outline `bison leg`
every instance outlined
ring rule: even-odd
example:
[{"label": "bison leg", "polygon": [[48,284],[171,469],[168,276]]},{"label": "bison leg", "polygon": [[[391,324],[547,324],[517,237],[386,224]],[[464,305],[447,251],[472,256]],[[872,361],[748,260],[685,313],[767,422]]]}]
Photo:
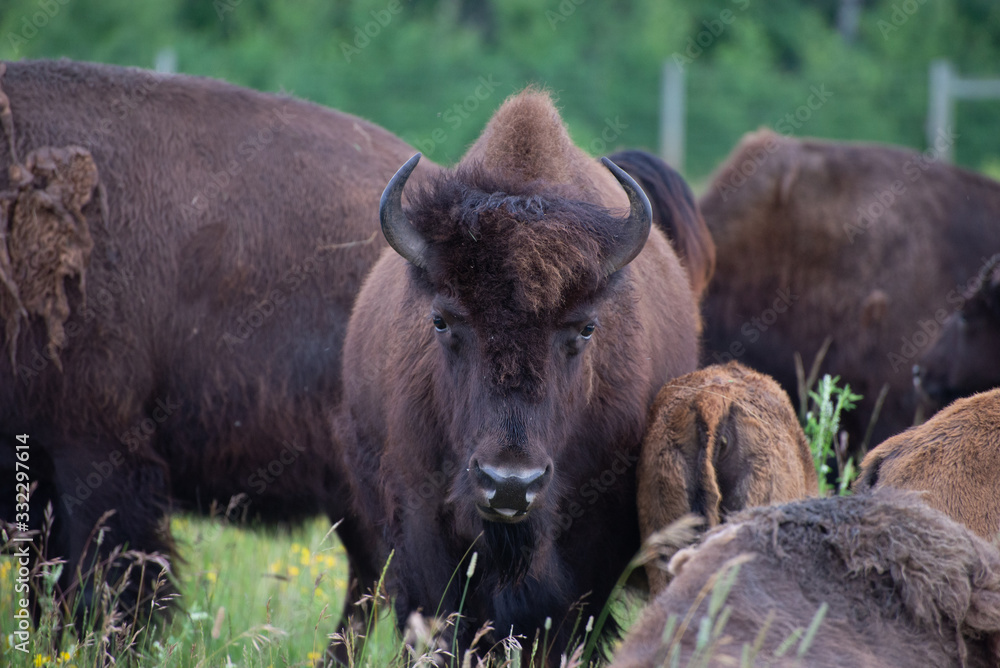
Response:
[{"label": "bison leg", "polygon": [[107,612],[120,612],[128,624],[142,623],[161,610],[170,612],[166,605],[177,595],[169,568],[174,552],[167,515],[168,495],[165,468],[155,460],[119,449],[75,446],[58,448],[53,456],[54,484],[57,500],[54,504],[54,520],[48,546],[49,553],[63,557],[66,561],[54,593],[64,612],[72,614],[79,630],[108,618]]},{"label": "bison leg", "polygon": [[373,606],[366,595],[374,595],[380,574],[376,566],[374,554],[373,538],[364,531],[356,519],[344,518],[338,524],[337,533],[348,555],[349,565],[347,579],[348,584],[343,608],[335,639],[331,641],[324,659],[319,660],[321,665],[351,665],[349,654],[357,656],[364,641],[364,636],[370,623],[376,622],[369,616]]}]

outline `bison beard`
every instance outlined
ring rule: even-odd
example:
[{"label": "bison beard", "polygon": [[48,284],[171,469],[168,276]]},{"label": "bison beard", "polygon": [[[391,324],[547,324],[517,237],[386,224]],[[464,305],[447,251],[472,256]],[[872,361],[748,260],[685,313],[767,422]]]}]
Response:
[{"label": "bison beard", "polygon": [[484,522],[483,531],[484,555],[498,574],[498,585],[502,587],[516,586],[520,584],[528,572],[536,546],[534,521],[530,518],[522,523],[510,525],[493,522]]}]

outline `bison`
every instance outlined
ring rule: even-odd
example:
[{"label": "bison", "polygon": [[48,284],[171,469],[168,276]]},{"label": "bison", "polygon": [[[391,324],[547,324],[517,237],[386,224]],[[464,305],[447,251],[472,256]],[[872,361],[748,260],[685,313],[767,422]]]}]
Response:
[{"label": "bison", "polygon": [[987,257],[1000,250],[1000,183],[934,160],[928,155],[894,147],[794,139],[763,130],[747,135],[719,169],[699,205],[717,246],[716,272],[704,299],[705,359],[712,363],[734,359],[774,377],[794,397],[798,387],[793,356],[798,351],[808,365],[829,335],[832,341],[821,370],[838,376],[865,398],[842,421],[857,455],[883,386],[889,388],[870,439],[875,444],[913,424],[916,405],[910,371],[919,354],[929,346],[969,282],[974,280]]},{"label": "bison", "polygon": [[944,323],[939,337],[924,354],[913,371],[923,417],[929,417],[946,405],[958,398],[1000,387],[1000,252],[983,267],[976,285],[962,295],[956,295],[953,302],[957,309]]},{"label": "bison", "polygon": [[916,666],[992,668],[1000,658],[1000,550],[909,493],[889,490],[866,496],[819,498],[744,511],[706,535],[700,545],[680,551],[669,563],[674,578],[647,608],[616,656],[614,668],[650,668],[666,665],[745,665],[890,668]]},{"label": "bison", "polygon": [[[66,559],[57,591],[71,601],[78,567],[109,558],[113,545],[172,558],[174,549],[165,519],[170,507],[207,510],[214,504],[254,519],[288,522],[320,512],[343,522],[338,531],[357,565],[368,543],[350,514],[346,475],[328,416],[340,399],[341,350],[354,297],[384,244],[378,232],[378,199],[386,181],[413,149],[369,122],[289,97],[259,93],[212,80],[93,64],[39,61],[8,64],[0,79],[0,407],[0,478],[13,481],[18,439],[27,444],[31,479],[37,482],[27,518],[9,494],[0,499],[0,517],[40,531],[48,502],[55,511],[47,553]],[[163,572],[149,567],[146,579],[131,581],[120,602],[130,608]],[[88,578],[81,591],[85,608],[101,600],[95,582]],[[94,540],[95,523],[108,513],[103,542]],[[122,557],[110,565],[112,580],[124,572],[128,562]]]},{"label": "bison", "polygon": [[635,182],[606,158],[603,166],[574,146],[547,92],[529,89],[505,101],[459,164],[421,190],[410,187],[408,208],[399,201],[419,154],[403,165],[386,187],[380,210],[383,231],[390,245],[366,279],[350,319],[344,353],[344,398],[339,427],[356,491],[357,522],[380,527],[377,556],[369,571],[390,561],[386,584],[401,625],[414,611],[463,614],[455,632],[459,647],[468,648],[478,627],[489,622],[501,638],[512,632],[532,638],[544,628],[550,644],[540,651],[552,661],[570,642],[575,622],[599,613],[639,543],[635,502],[635,466],[650,402],[664,382],[696,368],[699,316],[689,279],[662,231],[651,225],[650,203]]},{"label": "bison", "polygon": [[1000,538],[1000,388],[955,401],[922,425],[914,427],[883,442],[867,454],[862,463],[853,491],[861,493],[884,487],[891,487],[924,491],[924,500],[987,539]]},{"label": "bison", "polygon": [[[808,443],[787,395],[775,381],[734,361],[724,365],[713,365],[672,380],[660,390],[651,409],[648,429],[643,440],[638,468],[638,506],[640,530],[643,540],[686,514],[694,513],[703,517],[710,528],[716,526],[728,515],[748,507],[786,502],[818,493],[816,473]],[[651,592],[658,592],[668,583],[663,569],[652,562],[646,566]]]}]

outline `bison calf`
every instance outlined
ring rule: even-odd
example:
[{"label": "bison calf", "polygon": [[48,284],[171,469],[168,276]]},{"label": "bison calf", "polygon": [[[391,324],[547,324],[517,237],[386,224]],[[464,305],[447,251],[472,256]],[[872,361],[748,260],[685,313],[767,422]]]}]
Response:
[{"label": "bison calf", "polygon": [[[817,493],[817,479],[808,444],[787,395],[773,379],[734,362],[724,365],[713,365],[675,379],[660,389],[652,408],[638,468],[638,512],[643,539],[687,513],[703,515],[710,526],[719,524],[723,515],[749,507],[789,501]],[[667,576],[657,564],[646,565],[652,592],[657,592],[667,585]]]},{"label": "bison calf", "polygon": [[1000,531],[1000,388],[956,401],[923,425],[912,428],[882,443],[868,454],[862,462],[860,475],[854,487],[856,492],[866,492],[883,486],[926,491],[924,498],[928,504],[948,514],[982,536],[992,540]]},{"label": "bison calf", "polygon": [[[679,654],[680,665],[741,665],[746,653],[755,653],[752,665],[828,667],[995,666],[1000,638],[1000,551],[908,492],[882,491],[870,496],[819,498],[745,511],[708,534],[700,545],[680,551],[669,563],[675,578],[647,609],[612,663],[618,668],[670,665],[671,653]],[[816,634],[797,639],[813,622]],[[793,644],[783,653],[778,648],[791,636]]]}]

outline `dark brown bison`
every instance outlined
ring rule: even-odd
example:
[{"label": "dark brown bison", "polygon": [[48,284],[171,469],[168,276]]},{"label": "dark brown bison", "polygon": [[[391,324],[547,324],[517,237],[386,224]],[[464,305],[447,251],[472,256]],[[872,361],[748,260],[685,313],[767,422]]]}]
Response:
[{"label": "dark brown bison", "polygon": [[[173,548],[165,518],[170,505],[207,510],[215,503],[251,517],[284,522],[321,512],[336,520],[345,517],[348,502],[339,452],[332,439],[328,413],[339,401],[341,349],[354,296],[384,242],[377,235],[377,201],[386,181],[412,150],[407,144],[365,121],[292,98],[258,93],[205,79],[62,61],[8,63],[0,81],[0,352],[0,478],[14,480],[16,435],[27,435],[31,479],[39,483],[30,501],[28,529],[41,530],[44,506],[50,501],[56,514],[47,553],[67,559],[58,588],[67,597],[76,588],[72,574],[95,558],[94,524],[110,510],[99,558],[116,545],[170,556]],[[349,517],[339,530],[352,555],[364,554],[364,543]],[[157,567],[126,591],[122,603],[133,604],[160,573]],[[0,506],[4,519],[15,519],[14,495],[3,495]],[[99,601],[92,581],[82,589],[85,604]],[[112,570],[119,575],[126,564],[120,559]]]},{"label": "dark brown bison", "polygon": [[[386,251],[365,282],[352,316],[345,345],[343,439],[357,487],[358,521],[380,527],[379,567],[393,554],[387,580],[400,624],[414,611],[445,614],[462,611],[457,643],[467,648],[477,628],[489,621],[500,639],[512,632],[533,638],[550,618],[549,644],[540,651],[552,662],[567,645],[577,617],[596,616],[638,545],[634,468],[650,402],[663,382],[696,368],[698,315],[689,280],[664,234],[650,224],[649,202],[635,182],[606,159],[604,167],[575,147],[548,95],[530,89],[506,101],[456,168],[422,190],[408,188],[409,208],[400,207],[400,197],[417,156],[403,166],[386,188],[381,209],[383,229],[394,251]],[[476,566],[469,577],[469,561],[476,552]]]},{"label": "dark brown bison", "polygon": [[944,512],[985,538],[996,539],[1000,533],[1000,389],[957,400],[925,423],[888,439],[869,452],[863,460],[854,490],[861,493],[884,487],[891,487],[924,491],[924,500],[930,505]]},{"label": "dark brown bison", "polygon": [[[993,668],[1000,657],[1000,551],[962,526],[909,493],[881,491],[871,496],[819,498],[745,511],[706,535],[700,545],[680,551],[669,563],[675,578],[650,604],[616,656],[615,668],[650,668],[666,665],[736,666],[741,665],[890,668],[913,666]],[[803,633],[814,622],[819,623],[813,636]],[[670,663],[675,652],[680,663]]]},{"label": "dark brown bison", "polygon": [[914,380],[924,417],[928,417],[944,406],[958,398],[1000,387],[1000,254],[995,254],[983,268],[975,286],[963,294],[955,295],[952,303],[958,308],[944,323],[939,337],[922,357],[918,365],[914,367]]},{"label": "dark brown bison", "polygon": [[[712,365],[669,381],[659,392],[650,411],[649,426],[643,440],[638,468],[638,511],[642,540],[690,512],[702,516],[710,528],[716,526],[728,515],[748,507],[781,503],[817,494],[817,477],[808,443],[786,393],[773,379],[734,362],[723,365]],[[655,562],[646,565],[651,592],[658,592],[667,584],[666,573]]]},{"label": "dark brown bison", "polygon": [[696,298],[700,298],[713,274],[715,262],[715,246],[690,187],[676,171],[659,158],[647,152],[633,149],[621,151],[610,156],[610,160],[635,179],[650,201],[654,223],[665,233],[687,272]]},{"label": "dark brown bison", "polygon": [[913,424],[916,405],[910,370],[955,307],[952,300],[976,277],[986,258],[1000,250],[1000,183],[934,160],[928,155],[891,147],[793,139],[764,130],[746,136],[718,171],[699,204],[717,246],[716,273],[704,299],[706,361],[723,362],[733,358],[773,376],[794,397],[797,391],[793,353],[799,352],[808,366],[828,335],[833,340],[821,370],[839,376],[865,398],[841,423],[850,435],[850,447],[857,453],[884,383],[889,389],[871,440],[875,444]]}]

